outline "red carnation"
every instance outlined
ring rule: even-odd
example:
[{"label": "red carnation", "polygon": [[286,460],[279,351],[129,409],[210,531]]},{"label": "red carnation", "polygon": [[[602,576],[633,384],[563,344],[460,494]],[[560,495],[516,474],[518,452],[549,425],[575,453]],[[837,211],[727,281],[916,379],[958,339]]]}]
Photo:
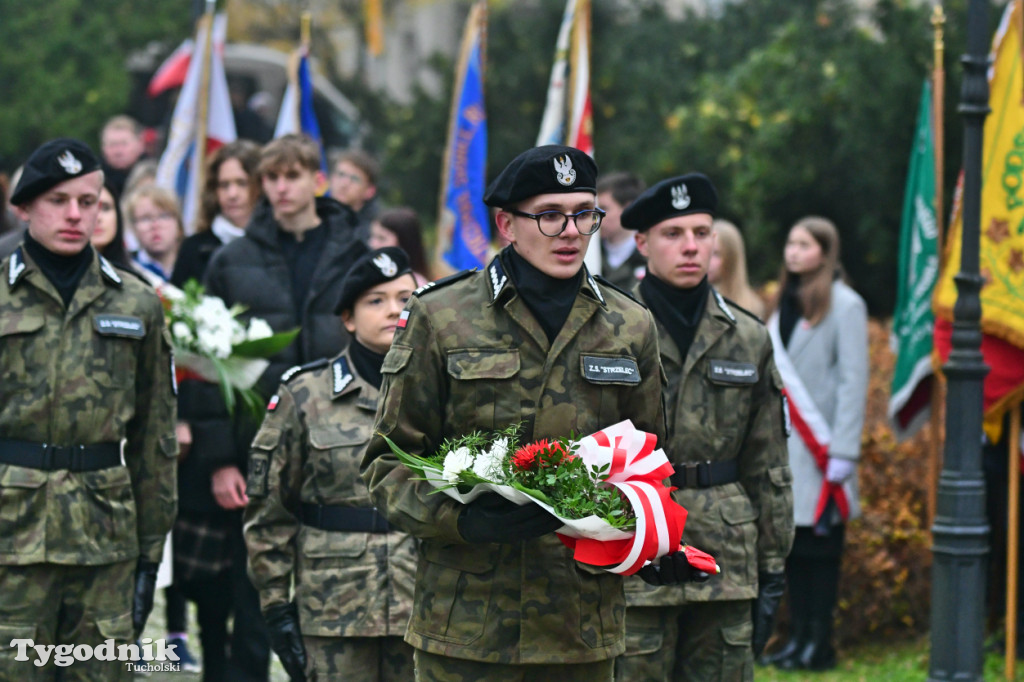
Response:
[{"label": "red carnation", "polygon": [[528,471],[534,469],[537,463],[537,456],[546,450],[549,446],[549,440],[545,439],[540,441],[528,444],[518,449],[514,454],[512,458],[512,467],[521,471]]}]

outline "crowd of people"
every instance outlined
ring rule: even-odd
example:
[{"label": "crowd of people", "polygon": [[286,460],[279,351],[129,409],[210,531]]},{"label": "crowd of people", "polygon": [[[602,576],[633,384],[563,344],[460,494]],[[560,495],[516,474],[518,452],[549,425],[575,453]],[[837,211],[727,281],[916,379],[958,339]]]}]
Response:
[{"label": "crowd of people", "polygon": [[[165,635],[183,667],[211,680],[267,680],[272,650],[293,680],[750,680],[758,662],[789,670],[824,671],[837,665],[831,632],[846,523],[859,513],[856,477],[867,387],[867,320],[864,302],[844,280],[836,225],[821,217],[805,217],[789,231],[776,299],[763,300],[748,283],[742,232],[719,216],[719,198],[711,179],[697,172],[663,179],[648,187],[631,172],[600,173],[589,155],[561,145],[526,149],[493,178],[484,198],[503,246],[484,268],[434,280],[419,217],[411,208],[381,206],[379,164],[361,149],[337,152],[323,178],[318,145],[301,135],[224,145],[210,156],[197,224],[185,225],[176,195],[156,185],[134,121],[118,116],[103,130],[100,159],[82,142],[61,137],[38,148],[12,181],[0,249],[0,490],[0,625],[41,644],[136,642],[152,606],[157,567],[170,532],[173,582],[166,590]],[[398,462],[384,438],[413,454],[432,455],[446,439],[521,423],[526,441],[590,433],[625,419],[655,436],[675,467],[673,497],[689,511],[684,540],[715,555],[722,573],[712,576],[691,566],[683,551],[671,552],[626,578],[579,563],[555,535],[561,522],[538,506],[519,507],[492,493],[464,505],[440,494]],[[191,282],[278,330],[299,329],[295,342],[272,358],[255,387],[268,404],[262,421],[226,405],[218,386],[176,369],[155,286]],[[785,592],[791,614],[790,639],[778,650],[762,656]],[[83,680],[130,678],[123,664],[93,660],[73,664]],[[598,234],[604,277],[590,274],[582,259]],[[0,650],[0,678],[27,672],[10,650]],[[200,641],[188,641],[188,604],[194,604]]]}]

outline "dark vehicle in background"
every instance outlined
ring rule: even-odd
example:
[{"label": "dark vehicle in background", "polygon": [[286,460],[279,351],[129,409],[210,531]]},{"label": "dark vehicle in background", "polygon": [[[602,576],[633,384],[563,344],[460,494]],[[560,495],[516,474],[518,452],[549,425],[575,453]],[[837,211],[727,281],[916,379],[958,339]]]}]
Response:
[{"label": "dark vehicle in background", "polygon": [[[248,136],[262,144],[271,139],[288,79],[289,54],[264,46],[242,43],[226,43],[224,53],[224,62],[236,120],[240,129],[255,131]],[[129,57],[126,67],[132,75],[132,88],[128,112],[147,129],[149,141],[158,150],[162,149],[178,92],[176,88],[151,97],[147,94],[147,87],[154,73],[172,50],[172,46],[155,41]],[[366,131],[357,109],[325,76],[314,74],[314,108],[325,148],[361,147]]]}]

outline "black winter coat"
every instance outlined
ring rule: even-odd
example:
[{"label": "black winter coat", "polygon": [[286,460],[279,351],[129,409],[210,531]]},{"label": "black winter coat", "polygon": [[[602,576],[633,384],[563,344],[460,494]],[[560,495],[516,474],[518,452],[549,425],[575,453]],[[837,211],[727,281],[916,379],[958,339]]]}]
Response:
[{"label": "black winter coat", "polygon": [[[282,373],[293,366],[336,355],[348,344],[349,336],[334,310],[340,295],[341,283],[353,263],[369,250],[355,235],[356,218],[351,209],[328,197],[317,198],[316,212],[328,228],[328,235],[314,272],[308,294],[301,308],[296,309],[292,289],[292,276],[278,242],[279,228],[269,203],[264,199],[257,207],[244,235],[219,249],[214,255],[206,271],[205,282],[207,293],[221,297],[228,307],[239,303],[247,308],[242,317],[261,317],[277,332],[300,327],[300,335],[289,347],[269,359],[271,363],[254,388],[268,398],[278,387]],[[232,429],[222,402],[218,401],[207,414],[206,424],[218,434],[210,433],[211,449],[200,454],[213,468],[233,464],[245,472],[249,446],[258,426],[252,419],[243,418],[239,409]]]}]

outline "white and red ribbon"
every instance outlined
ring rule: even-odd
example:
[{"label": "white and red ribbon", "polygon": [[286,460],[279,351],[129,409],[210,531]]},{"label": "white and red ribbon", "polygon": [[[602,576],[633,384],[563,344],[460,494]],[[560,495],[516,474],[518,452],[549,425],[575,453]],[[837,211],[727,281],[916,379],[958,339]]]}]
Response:
[{"label": "white and red ribbon", "polygon": [[626,420],[581,439],[576,453],[588,467],[610,465],[605,475],[608,483],[618,488],[630,502],[636,517],[636,529],[632,538],[620,540],[601,540],[583,537],[572,537],[560,532],[558,537],[573,550],[575,560],[592,565],[604,566],[610,572],[628,575],[637,572],[646,562],[679,550],[687,511],[670,497],[672,489],[662,483],[675,472],[663,450],[655,448],[656,436],[636,429],[630,421]]},{"label": "white and red ribbon", "polygon": [[813,457],[817,466],[823,477],[823,483],[815,509],[814,518],[816,524],[824,512],[830,497],[834,500],[841,516],[845,521],[849,516],[849,503],[841,484],[829,482],[825,476],[827,468],[829,447],[831,443],[831,429],[828,423],[815,404],[791,360],[781,339],[777,313],[770,318],[767,326],[773,343],[774,359],[785,386],[784,393],[789,404],[789,413],[793,426]]}]

